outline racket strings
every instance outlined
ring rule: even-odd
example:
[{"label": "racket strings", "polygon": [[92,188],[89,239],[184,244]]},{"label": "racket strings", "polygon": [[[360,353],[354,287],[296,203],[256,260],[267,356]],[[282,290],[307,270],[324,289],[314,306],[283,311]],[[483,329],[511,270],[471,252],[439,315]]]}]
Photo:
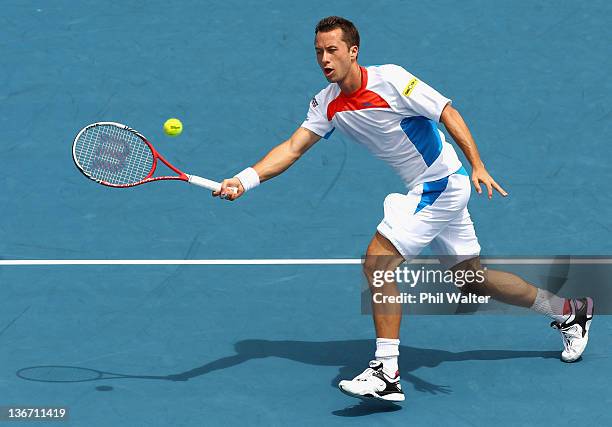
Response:
[{"label": "racket strings", "polygon": [[75,155],[77,163],[86,174],[96,180],[103,181],[115,185],[133,184],[141,181],[149,175],[153,167],[154,157],[150,148],[142,139],[132,132],[114,125],[97,125],[85,130],[79,137],[75,143]]}]

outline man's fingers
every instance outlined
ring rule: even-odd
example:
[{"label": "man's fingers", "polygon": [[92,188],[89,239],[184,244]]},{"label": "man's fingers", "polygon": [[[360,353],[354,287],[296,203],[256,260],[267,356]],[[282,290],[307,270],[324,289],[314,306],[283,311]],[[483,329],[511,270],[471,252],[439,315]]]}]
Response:
[{"label": "man's fingers", "polygon": [[475,172],[472,176],[472,182],[478,193],[482,195],[482,189],[480,183],[484,184],[487,188],[487,195],[490,200],[493,196],[493,189],[499,192],[504,197],[509,194],[485,171],[481,171],[481,173],[477,173]]},{"label": "man's fingers", "polygon": [[233,195],[235,194],[227,189],[223,189],[221,193],[220,198],[227,200],[233,200]]},{"label": "man's fingers", "polygon": [[502,196],[506,197],[508,194],[499,184],[494,181],[493,181],[492,185]]},{"label": "man's fingers", "polygon": [[484,182],[487,188],[487,190],[488,198],[491,199],[493,195],[493,190],[491,182],[488,180]]},{"label": "man's fingers", "polygon": [[221,184],[221,189],[217,192],[213,193],[213,195],[218,195],[222,199],[233,201],[240,197],[244,192],[243,188],[239,180],[234,178],[223,180]]},{"label": "man's fingers", "polygon": [[219,196],[219,197],[223,199],[226,198],[228,191],[228,187],[229,187],[227,178],[223,180],[221,184],[221,188],[217,191],[213,192],[213,197]]},{"label": "man's fingers", "polygon": [[482,192],[478,179],[472,179],[473,184],[476,190],[480,195]]},{"label": "man's fingers", "polygon": [[214,197],[218,197],[222,199],[233,201],[240,197],[244,193],[244,189],[240,182],[237,178],[233,178],[229,179],[226,179],[221,182],[221,187],[218,191],[214,191],[210,194]]},{"label": "man's fingers", "polygon": [[229,201],[234,201],[237,197],[237,192],[235,191],[235,187],[227,187],[225,190],[224,196],[223,198]]}]

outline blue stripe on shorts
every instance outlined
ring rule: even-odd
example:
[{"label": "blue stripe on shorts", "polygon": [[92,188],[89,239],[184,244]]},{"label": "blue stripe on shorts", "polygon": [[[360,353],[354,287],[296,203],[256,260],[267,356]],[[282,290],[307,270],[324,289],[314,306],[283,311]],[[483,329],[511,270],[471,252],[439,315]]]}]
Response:
[{"label": "blue stripe on shorts", "polygon": [[461,168],[455,172],[453,173],[456,174],[467,176],[470,176],[464,167],[465,166],[461,166]]},{"label": "blue stripe on shorts", "polygon": [[427,206],[432,205],[435,201],[446,188],[447,186],[449,177],[446,177],[435,181],[427,182],[423,183],[423,191],[418,205],[414,213],[415,214]]}]

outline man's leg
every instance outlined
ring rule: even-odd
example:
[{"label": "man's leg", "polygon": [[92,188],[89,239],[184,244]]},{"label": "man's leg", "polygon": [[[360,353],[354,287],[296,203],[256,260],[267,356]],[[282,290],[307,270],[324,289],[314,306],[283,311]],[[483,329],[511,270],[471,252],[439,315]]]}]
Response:
[{"label": "man's leg", "polygon": [[[384,202],[384,217],[377,227],[377,231],[368,247],[363,269],[374,297],[377,293],[381,298],[400,295],[394,280],[384,282],[382,287],[374,283],[376,272],[380,278],[386,272],[392,272],[405,260],[418,255],[465,207],[469,198],[470,184],[467,176],[459,171],[444,178],[416,185],[405,195],[394,193],[388,195]],[[377,337],[375,360],[370,362],[369,368],[353,380],[340,382],[339,386],[342,391],[353,396],[363,398],[367,397],[395,401],[405,400],[399,381],[399,372],[396,367],[399,353],[399,336],[402,308],[401,304],[388,301],[377,302],[372,297],[373,316]],[[474,253],[478,253],[480,249],[474,236]]]},{"label": "man's leg", "polygon": [[[401,304],[385,302],[377,303],[372,299],[373,318],[377,336],[375,358],[364,372],[352,380],[344,380],[339,383],[340,390],[354,397],[365,398],[373,398],[391,401],[404,401],[404,396],[401,386],[398,366],[399,348],[399,337],[402,309]],[[396,268],[405,260],[389,240],[378,232],[376,232],[369,245],[367,250],[363,268],[372,296],[376,293],[382,298],[400,295],[394,280],[383,280],[385,273],[390,271],[392,276]],[[375,284],[375,279],[384,282]]]},{"label": "man's leg", "polygon": [[[461,288],[462,292],[468,292],[478,295],[489,296],[496,300],[504,303],[527,308],[531,308],[535,301],[538,289],[515,274],[494,270],[488,269],[484,271],[485,282],[481,283],[474,283],[466,284]],[[454,271],[479,271],[483,270],[480,263],[480,257],[479,256],[463,261],[451,268]]]},{"label": "man's leg", "polygon": [[[483,283],[470,283],[462,287],[462,292],[467,292],[479,295],[489,296],[498,301],[509,304],[524,307],[545,315],[553,319],[552,325],[561,331],[564,342],[564,350],[561,355],[562,361],[571,362],[578,360],[585,348],[588,341],[588,332],[593,314],[593,302],[591,298],[573,299],[562,298],[546,290],[537,288],[516,275],[511,273],[488,269],[484,273],[485,279]],[[475,272],[482,270],[479,257],[475,257],[458,264],[451,269],[455,271],[470,270]]]},{"label": "man's leg", "polygon": [[[384,272],[390,271],[392,272],[405,260],[402,256],[388,239],[376,232],[368,246],[363,267],[363,271],[369,285],[372,294],[378,292],[385,296],[398,296],[399,292],[396,285],[395,280],[385,281],[383,286],[373,286],[374,275],[375,273],[384,277]],[[397,303],[389,303],[381,304],[372,302],[373,317],[377,338],[399,339],[399,335],[401,319],[402,305]]]},{"label": "man's leg", "polygon": [[480,295],[490,296],[494,299],[504,303],[527,308],[548,316],[560,323],[564,322],[571,313],[571,300],[557,296],[543,289],[538,288],[513,273],[489,269],[483,270],[480,263],[480,257],[475,257],[455,265],[451,270],[458,271],[482,271],[485,278],[485,282],[467,284],[463,287],[462,291]]}]

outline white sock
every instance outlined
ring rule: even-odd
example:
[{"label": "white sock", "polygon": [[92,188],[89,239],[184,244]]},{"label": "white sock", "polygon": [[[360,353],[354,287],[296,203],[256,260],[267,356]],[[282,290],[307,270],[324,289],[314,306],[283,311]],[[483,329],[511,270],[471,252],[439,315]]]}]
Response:
[{"label": "white sock", "polygon": [[538,289],[535,301],[531,308],[533,310],[539,313],[549,316],[557,322],[562,323],[566,320],[569,314],[564,314],[564,308],[566,301],[566,299],[559,297],[544,289]]},{"label": "white sock", "polygon": [[394,379],[399,370],[398,364],[399,348],[400,339],[376,338],[376,347],[375,358],[383,363],[383,370],[386,375]]}]

